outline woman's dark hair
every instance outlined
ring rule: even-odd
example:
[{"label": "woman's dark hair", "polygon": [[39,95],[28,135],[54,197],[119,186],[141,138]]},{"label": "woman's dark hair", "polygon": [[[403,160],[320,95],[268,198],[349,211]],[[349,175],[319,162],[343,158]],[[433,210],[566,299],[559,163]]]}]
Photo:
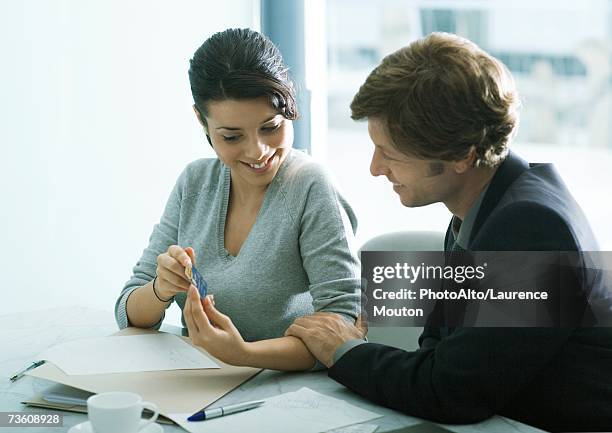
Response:
[{"label": "woman's dark hair", "polygon": [[196,109],[200,112],[202,122],[206,122],[207,106],[209,102],[231,99],[250,99],[265,96],[276,111],[289,120],[298,118],[295,90],[278,48],[264,35],[249,29],[229,29],[215,34],[209,38],[199,47],[190,61],[189,76],[192,93]]}]

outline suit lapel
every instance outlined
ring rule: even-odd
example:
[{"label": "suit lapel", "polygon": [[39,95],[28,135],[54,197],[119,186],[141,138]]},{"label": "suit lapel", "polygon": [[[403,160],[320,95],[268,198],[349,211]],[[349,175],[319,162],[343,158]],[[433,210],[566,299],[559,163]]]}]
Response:
[{"label": "suit lapel", "polygon": [[499,167],[493,177],[481,204],[480,208],[475,220],[469,239],[469,250],[473,240],[481,227],[495,208],[503,196],[506,191],[515,180],[524,172],[529,168],[529,164],[511,151]]}]

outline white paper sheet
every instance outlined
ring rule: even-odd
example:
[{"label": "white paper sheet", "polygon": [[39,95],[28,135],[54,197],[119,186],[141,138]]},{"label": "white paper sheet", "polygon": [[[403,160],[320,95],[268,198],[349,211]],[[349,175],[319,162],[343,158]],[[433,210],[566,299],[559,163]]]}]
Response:
[{"label": "white paper sheet", "polygon": [[289,430],[293,433],[318,433],[353,424],[360,423],[381,417],[381,415],[360,408],[341,400],[320,394],[308,388],[302,388],[298,391],[284,394],[267,399],[265,404],[258,408],[222,417],[200,422],[186,422],[187,417],[193,414],[174,413],[167,416],[191,433],[243,433],[247,431],[273,433],[285,433]]},{"label": "white paper sheet", "polygon": [[326,433],[374,433],[378,429],[378,425],[368,424],[357,424],[355,425],[347,426],[327,431]]},{"label": "white paper sheet", "polygon": [[81,339],[75,340],[55,346],[46,350],[39,355],[39,359],[43,359],[52,363],[69,375],[81,375],[170,370],[220,368],[213,360],[175,335],[162,333],[151,335],[115,336]]}]

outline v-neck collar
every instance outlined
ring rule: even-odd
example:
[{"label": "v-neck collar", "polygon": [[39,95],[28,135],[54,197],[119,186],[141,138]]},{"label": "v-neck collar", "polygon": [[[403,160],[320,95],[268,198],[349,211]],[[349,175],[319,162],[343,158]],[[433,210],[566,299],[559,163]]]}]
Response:
[{"label": "v-neck collar", "polygon": [[218,216],[218,223],[217,244],[219,256],[228,262],[232,262],[240,257],[242,252],[249,244],[254,232],[258,229],[262,216],[267,209],[272,196],[276,195],[276,192],[282,183],[279,178],[283,176],[287,165],[293,157],[294,150],[290,150],[290,152],[282,163],[273,179],[266,190],[254,223],[236,256],[234,256],[227,251],[225,247],[225,232],[231,187],[231,170],[226,165],[222,163],[222,172],[220,186],[222,196],[222,200]]}]

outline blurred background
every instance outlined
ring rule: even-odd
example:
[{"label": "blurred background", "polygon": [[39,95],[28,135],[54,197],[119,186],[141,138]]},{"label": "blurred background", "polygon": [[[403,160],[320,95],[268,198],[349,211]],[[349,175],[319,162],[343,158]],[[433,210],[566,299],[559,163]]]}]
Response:
[{"label": "blurred background", "polygon": [[[0,123],[2,211],[0,215],[2,286],[5,301],[0,306],[0,314],[73,305],[110,310],[144,247],[180,171],[193,159],[214,156],[194,116],[187,74],[188,62],[196,48],[211,34],[229,27],[250,27],[268,34],[281,49],[300,88],[302,119],[298,121],[297,145],[328,167],[359,217],[358,245],[379,234],[395,230],[445,230],[451,215],[442,204],[416,209],[403,208],[387,180],[368,175],[372,149],[365,123],[351,121],[349,104],[360,84],[385,55],[432,31],[448,31],[467,37],[504,62],[515,76],[522,102],[520,130],[512,147],[531,162],[553,162],[587,215],[604,250],[612,250],[612,130],[612,1],[484,0],[421,1],[395,0],[196,0],[183,1],[5,0],[0,2]],[[178,323],[180,312],[173,306],[167,320]]]}]

